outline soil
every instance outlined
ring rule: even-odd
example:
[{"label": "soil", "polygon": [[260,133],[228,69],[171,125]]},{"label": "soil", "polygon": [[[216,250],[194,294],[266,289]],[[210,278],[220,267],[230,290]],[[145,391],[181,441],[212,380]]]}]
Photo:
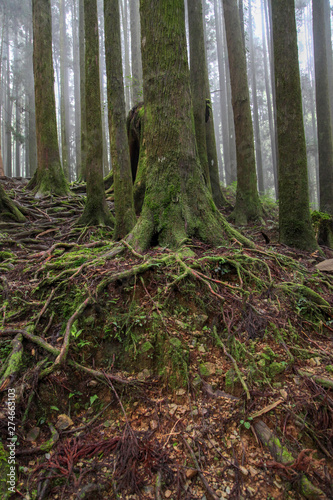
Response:
[{"label": "soil", "polygon": [[[244,249],[236,240],[231,247],[212,248],[199,241],[190,241],[177,252],[157,246],[140,255],[125,241],[112,242],[112,228],[78,227],[76,223],[85,205],[81,195],[34,200],[23,180],[1,179],[8,194],[27,211],[28,222],[22,225],[9,220],[0,222],[0,371],[1,401],[0,405],[1,475],[7,472],[9,430],[15,427],[16,481],[11,498],[40,499],[208,499],[212,498],[255,499],[333,498],[333,316],[332,273],[319,271],[315,264],[333,257],[333,251],[326,247],[312,254],[278,244],[277,206],[265,205],[265,220],[240,230],[257,244],[255,249]],[[270,443],[265,442],[260,429],[265,425],[272,434]],[[300,485],[305,474],[314,489],[305,491]],[[15,388],[15,413],[8,402]],[[1,484],[3,499],[8,493],[8,485]],[[112,197],[108,198],[109,209],[113,210]]]}]

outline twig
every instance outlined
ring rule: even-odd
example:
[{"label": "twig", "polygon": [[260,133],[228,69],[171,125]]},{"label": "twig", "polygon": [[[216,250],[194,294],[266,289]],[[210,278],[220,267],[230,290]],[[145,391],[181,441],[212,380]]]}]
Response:
[{"label": "twig", "polygon": [[218,500],[219,497],[214,492],[205,478],[201,470],[196,457],[191,447],[186,440],[186,439],[181,436],[182,439],[185,445],[189,451],[193,460],[194,463],[197,471],[198,471],[199,476],[205,488],[208,495],[214,500]]}]

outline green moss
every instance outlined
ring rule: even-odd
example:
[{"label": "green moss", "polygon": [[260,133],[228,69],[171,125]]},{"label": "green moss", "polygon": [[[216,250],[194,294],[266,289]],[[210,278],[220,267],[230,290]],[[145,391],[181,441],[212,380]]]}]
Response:
[{"label": "green moss", "polygon": [[286,362],[274,362],[270,364],[268,368],[268,372],[271,378],[273,378],[277,375],[285,371],[287,364]]},{"label": "green moss", "polygon": [[0,261],[2,261],[8,259],[13,258],[15,257],[13,253],[6,251],[0,251]]}]

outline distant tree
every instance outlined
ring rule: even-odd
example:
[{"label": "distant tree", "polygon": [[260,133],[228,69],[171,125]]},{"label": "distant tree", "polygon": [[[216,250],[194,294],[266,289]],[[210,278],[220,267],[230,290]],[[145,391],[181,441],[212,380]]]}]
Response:
[{"label": "distant tree", "polygon": [[232,216],[238,224],[246,224],[249,220],[258,218],[262,216],[262,209],[257,188],[257,181],[254,146],[254,140],[247,75],[245,49],[243,42],[238,8],[236,0],[223,0],[224,15],[229,58],[232,98],[236,137],[237,165],[237,184],[236,203]]},{"label": "distant tree", "polygon": [[127,235],[134,226],[136,222],[133,199],[132,179],[128,143],[126,131],[126,125],[124,91],[121,49],[119,4],[118,0],[104,0],[105,43],[108,103],[111,152],[114,186],[115,208],[115,220],[114,239],[122,238]]},{"label": "distant tree", "polygon": [[105,193],[103,179],[103,146],[99,73],[99,49],[98,30],[97,7],[96,0],[84,0],[85,40],[85,88],[86,110],[86,129],[87,133],[86,142],[86,164],[87,198],[85,208],[79,220],[79,224],[92,225],[113,225],[113,218],[106,204]]},{"label": "distant tree", "polygon": [[261,145],[260,125],[259,120],[259,111],[257,91],[257,80],[255,58],[255,52],[253,28],[252,3],[252,0],[249,0],[248,4],[249,26],[248,24],[250,52],[249,57],[250,75],[252,92],[253,114],[254,135],[255,141],[256,163],[257,167],[258,189],[260,194],[264,194],[265,189],[264,184],[264,178]]},{"label": "distant tree", "polygon": [[130,16],[131,38],[131,51],[132,73],[132,99],[133,105],[137,105],[143,99],[142,92],[142,63],[141,54],[140,19],[139,8],[140,0],[130,0]]},{"label": "distant tree", "polygon": [[279,163],[279,217],[280,241],[290,246],[311,251],[316,249],[317,245],[311,223],[309,205],[306,147],[302,111],[302,104],[298,58],[297,37],[294,0],[272,0],[272,9],[274,53],[277,118],[278,147]]},{"label": "distant tree", "polygon": [[247,239],[232,229],[216,208],[211,195],[204,181],[201,168],[197,157],[190,87],[190,78],[187,57],[185,27],[184,4],[183,0],[158,0],[151,9],[151,0],[141,0],[142,61],[143,65],[143,90],[145,98],[144,115],[144,134],[143,147],[145,147],[147,171],[146,187],[141,216],[128,239],[138,248],[144,249],[154,244],[172,247],[177,247],[189,237],[196,237],[210,243],[225,243],[231,238],[235,237],[245,244],[251,244]]},{"label": "distant tree", "polygon": [[35,86],[36,125],[37,145],[37,156],[38,166],[34,175],[29,184],[29,188],[33,189],[37,197],[50,193],[58,195],[64,195],[68,192],[68,188],[61,165],[60,161],[57,132],[54,87],[54,78],[52,56],[52,45],[51,12],[50,0],[32,0],[33,22],[33,59]]},{"label": "distant tree", "polygon": [[86,140],[87,136],[86,123],[86,102],[85,79],[85,45],[84,22],[84,0],[79,0],[79,48],[80,70],[80,123],[81,127],[80,136],[81,142],[79,172],[79,179],[82,181],[86,181]]},{"label": "distant tree", "polygon": [[329,65],[328,58],[327,47],[326,39],[327,29],[325,25],[329,23],[330,19],[326,19],[325,8],[325,0],[313,0],[312,4],[313,10],[313,28],[314,50],[316,93],[317,124],[319,163],[320,210],[329,213],[333,216],[333,153],[332,130],[330,107],[329,80]]},{"label": "distant tree", "polygon": [[202,0],[189,0],[188,5],[189,33],[190,45],[190,76],[195,128],[198,151],[200,161],[207,184],[211,189],[215,204],[219,208],[227,204],[221,190],[220,185],[215,137],[213,116],[207,66],[203,24],[202,4]]}]

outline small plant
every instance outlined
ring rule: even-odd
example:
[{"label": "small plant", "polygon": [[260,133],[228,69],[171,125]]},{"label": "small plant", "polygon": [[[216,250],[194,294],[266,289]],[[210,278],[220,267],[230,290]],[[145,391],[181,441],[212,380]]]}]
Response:
[{"label": "small plant", "polygon": [[247,429],[250,429],[251,425],[251,423],[253,419],[252,417],[249,417],[245,420],[240,420],[240,427],[243,426]]}]

